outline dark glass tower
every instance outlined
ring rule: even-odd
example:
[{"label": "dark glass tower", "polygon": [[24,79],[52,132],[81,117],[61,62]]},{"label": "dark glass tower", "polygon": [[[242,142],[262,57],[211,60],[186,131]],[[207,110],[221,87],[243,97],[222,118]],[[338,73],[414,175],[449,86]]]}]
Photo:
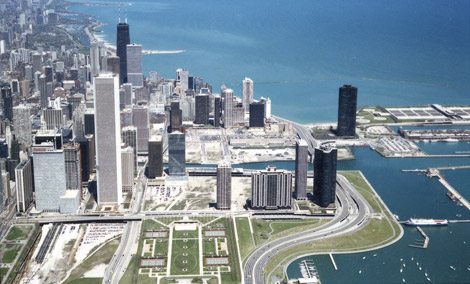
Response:
[{"label": "dark glass tower", "polygon": [[328,207],[329,204],[335,202],[336,181],[337,159],[337,149],[332,147],[328,144],[323,144],[319,148],[315,149],[314,168],[314,200],[319,206],[324,207]]},{"label": "dark glass tower", "polygon": [[161,140],[153,139],[153,137],[149,140],[148,145],[148,178],[149,178],[153,179],[157,177],[161,177],[163,173],[163,144]]},{"label": "dark glass tower", "polygon": [[118,23],[117,28],[117,35],[116,54],[119,58],[120,64],[120,77],[119,75],[120,80],[120,84],[127,83],[127,54],[126,49],[128,44],[130,44],[130,38],[129,25],[126,23]]},{"label": "dark glass tower", "polygon": [[250,118],[249,119],[249,127],[264,127],[265,107],[264,103],[260,102],[254,102],[249,105]]},{"label": "dark glass tower", "polygon": [[177,131],[170,134],[168,140],[168,146],[169,156],[168,160],[169,176],[185,176],[185,134]]},{"label": "dark glass tower", "polygon": [[214,97],[214,127],[220,127],[221,117],[221,109],[222,105],[221,103],[221,99],[219,95],[218,95]]},{"label": "dark glass tower", "polygon": [[339,94],[338,117],[338,121],[337,134],[339,136],[355,136],[356,119],[357,97],[357,88],[350,85],[345,85],[339,88]]},{"label": "dark glass tower", "polygon": [[308,159],[308,145],[306,141],[301,139],[296,142],[296,148],[295,171],[295,195],[297,200],[303,200],[307,199],[307,181]]},{"label": "dark glass tower", "polygon": [[205,125],[209,124],[209,96],[205,94],[203,95],[196,95],[195,98],[195,110],[196,114],[194,123],[197,124],[201,124]]},{"label": "dark glass tower", "polygon": [[1,87],[1,93],[3,104],[3,113],[5,118],[11,121],[13,120],[13,105],[11,88],[6,84]]}]

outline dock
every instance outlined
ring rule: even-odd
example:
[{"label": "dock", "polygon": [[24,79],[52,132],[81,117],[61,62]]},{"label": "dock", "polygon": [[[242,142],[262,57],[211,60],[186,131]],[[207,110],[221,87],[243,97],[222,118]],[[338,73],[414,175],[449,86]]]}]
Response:
[{"label": "dock", "polygon": [[330,258],[335,270],[339,270],[338,269],[332,254],[330,252],[329,254]]},{"label": "dock", "polygon": [[424,238],[424,240],[415,240],[415,244],[413,245],[409,245],[409,247],[412,247],[426,249],[428,246],[429,242],[429,238],[423,230],[418,226],[417,225],[417,229]]},{"label": "dock", "polygon": [[468,201],[454,188],[444,179],[440,173],[438,173],[437,176],[439,180],[440,183],[445,186],[447,190],[452,193],[459,202],[469,210],[470,210],[470,202]]}]

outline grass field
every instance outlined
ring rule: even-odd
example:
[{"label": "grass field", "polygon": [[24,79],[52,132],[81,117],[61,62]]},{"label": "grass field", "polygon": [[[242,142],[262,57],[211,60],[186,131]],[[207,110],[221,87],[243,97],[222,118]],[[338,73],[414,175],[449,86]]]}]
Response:
[{"label": "grass field", "polygon": [[244,258],[254,247],[254,245],[249,225],[249,221],[247,217],[238,217],[240,218],[235,218],[237,227],[238,237],[240,250],[241,258],[244,259]]},{"label": "grass field", "polygon": [[182,240],[174,240],[172,244],[171,269],[171,275],[190,275],[199,274],[199,247],[198,240],[191,239],[186,242]]},{"label": "grass field", "polygon": [[191,239],[198,238],[198,230],[188,231],[178,231],[174,230],[173,233],[173,239]]},{"label": "grass field", "polygon": [[12,248],[4,252],[2,259],[2,263],[11,263],[14,261],[18,254],[22,246],[20,245],[14,245]]},{"label": "grass field", "polygon": [[[212,277],[165,277],[167,278],[162,278],[159,283],[162,284],[173,284],[178,283],[177,280],[184,279],[191,279],[192,281],[191,283],[197,284],[202,283],[202,279],[208,279],[207,284],[217,284],[218,282],[216,278]],[[153,282],[151,283],[155,283],[157,282]]]},{"label": "grass field", "polygon": [[339,173],[344,176],[366,200],[370,205],[374,213],[379,213],[385,208],[382,206],[380,201],[364,179],[362,177],[360,173],[356,171],[344,171]]},{"label": "grass field", "polygon": [[203,252],[204,256],[211,255],[209,256],[216,255],[216,252],[215,241],[213,238],[210,242],[207,238],[203,240]]},{"label": "grass field", "polygon": [[108,264],[115,252],[119,245],[120,241],[120,237],[110,241],[105,245],[98,250],[92,255],[86,259],[72,271],[67,281],[71,281],[79,278],[85,273],[90,270],[94,267],[100,264]]},{"label": "grass field", "polygon": [[166,257],[168,253],[168,240],[162,240],[162,243],[158,238],[155,243],[154,254],[156,256],[162,257]]},{"label": "grass field", "polygon": [[3,283],[3,279],[6,275],[9,269],[7,268],[0,268],[0,283]]},{"label": "grass field", "polygon": [[10,230],[7,236],[6,235],[6,240],[24,240],[27,236],[27,235],[30,230],[29,228],[25,226],[21,226],[21,229],[20,226],[12,226]]},{"label": "grass field", "polygon": [[103,282],[103,278],[78,278],[80,279],[75,279],[71,281],[67,282],[64,283],[66,284],[100,284]]}]

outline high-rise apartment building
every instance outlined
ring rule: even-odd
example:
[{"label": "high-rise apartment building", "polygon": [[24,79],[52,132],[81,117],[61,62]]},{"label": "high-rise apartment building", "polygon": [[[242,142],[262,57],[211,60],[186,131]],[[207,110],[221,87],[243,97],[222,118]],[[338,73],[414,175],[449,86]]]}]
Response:
[{"label": "high-rise apartment building", "polygon": [[195,98],[195,110],[196,114],[194,123],[197,124],[201,124],[205,125],[209,124],[209,106],[210,108],[209,99],[209,95],[205,94],[201,94],[203,95],[196,95]]},{"label": "high-rise apartment building", "polygon": [[40,96],[41,108],[47,108],[49,104],[49,99],[50,97],[48,93],[47,86],[46,77],[43,73],[42,75],[40,75],[38,79],[39,81],[39,88]]},{"label": "high-rise apartment building", "polygon": [[59,129],[63,127],[63,120],[64,122],[63,114],[63,110],[61,109],[47,108],[43,110],[43,119],[46,124],[46,128],[49,130],[55,129]]},{"label": "high-rise apartment building", "polygon": [[132,124],[136,127],[137,133],[137,153],[148,153],[148,148],[149,130],[150,132],[149,125],[149,112],[147,106],[134,106],[132,113]]},{"label": "high-rise apartment building", "polygon": [[143,82],[142,59],[142,46],[135,44],[129,44],[126,46],[127,50],[127,83],[131,83],[133,87],[139,87],[143,86]]},{"label": "high-rise apartment building", "polygon": [[234,103],[233,100],[233,96],[234,94],[232,89],[223,89],[222,93],[223,109],[223,116],[224,128],[229,128],[233,126],[233,107]]},{"label": "high-rise apartment building", "polygon": [[121,156],[122,166],[121,170],[122,174],[122,192],[132,192],[134,180],[134,152],[132,148],[133,147],[126,147],[124,144],[121,150]]},{"label": "high-rise apartment building", "polygon": [[4,84],[6,85],[0,86],[1,90],[1,96],[3,108],[3,116],[7,119],[11,121],[13,120],[13,101],[11,88],[8,84]]},{"label": "high-rise apartment building", "polygon": [[328,205],[335,202],[336,184],[337,160],[337,149],[332,147],[328,144],[322,144],[319,148],[315,149],[314,164],[314,189],[313,187],[314,201],[322,207],[328,207]]},{"label": "high-rise apartment building", "polygon": [[131,147],[133,148],[134,166],[136,170],[137,168],[137,128],[133,126],[127,126],[122,129],[122,141],[127,147]]},{"label": "high-rise apartment building", "polygon": [[180,105],[178,101],[173,101],[171,102],[170,117],[170,132],[179,130],[182,124],[182,110],[180,109]]},{"label": "high-rise apartment building", "polygon": [[103,73],[94,78],[94,97],[95,119],[95,124],[96,164],[97,180],[98,204],[120,204],[122,200],[121,154],[121,144],[119,100],[119,77],[115,74]]},{"label": "high-rise apartment building", "polygon": [[183,91],[187,90],[189,86],[189,82],[188,78],[189,78],[188,70],[184,69],[177,69],[176,72],[176,77],[178,82],[180,82],[183,89]]},{"label": "high-rise apartment building", "polygon": [[303,200],[307,199],[307,181],[308,159],[308,145],[306,141],[300,138],[296,143],[296,148],[295,171],[295,196],[297,200]]},{"label": "high-rise apartment building", "polygon": [[29,159],[24,160],[17,166],[15,170],[16,190],[17,212],[25,212],[33,201],[33,172],[31,159],[27,158]]},{"label": "high-rise apartment building", "polygon": [[19,142],[27,147],[30,147],[32,143],[32,134],[31,111],[31,107],[25,104],[21,104],[13,108],[13,122],[15,129],[16,136]]},{"label": "high-rise apartment building", "polygon": [[119,81],[119,85],[124,84],[122,83],[127,83],[127,45],[130,44],[130,38],[129,25],[126,23],[118,23],[117,27],[117,31],[116,54],[119,58],[120,64]]},{"label": "high-rise apartment building", "polygon": [[120,70],[120,58],[117,56],[108,56],[106,59],[107,65],[106,63],[107,67],[106,71],[110,72],[111,73],[119,74]]},{"label": "high-rise apartment building", "polygon": [[223,161],[218,164],[217,171],[217,190],[216,203],[217,209],[222,210],[231,210],[231,173],[232,171],[230,162]]},{"label": "high-rise apartment building", "polygon": [[168,142],[169,156],[168,160],[169,172],[169,176],[183,176],[186,174],[185,171],[185,134],[178,131],[169,134]]},{"label": "high-rise apartment building", "polygon": [[338,120],[337,135],[340,136],[355,137],[356,118],[357,98],[357,88],[347,84],[339,88]]},{"label": "high-rise apartment building", "polygon": [[148,143],[149,143],[148,148],[149,148],[148,159],[148,178],[149,178],[153,179],[157,177],[161,177],[163,174],[163,144],[162,140],[157,138],[158,137],[151,137]]},{"label": "high-rise apartment building", "polygon": [[292,172],[285,170],[277,170],[275,166],[269,166],[263,171],[252,172],[252,207],[255,209],[284,209],[291,208],[292,204]]},{"label": "high-rise apartment building", "polygon": [[82,180],[81,173],[82,175],[81,166],[81,157],[80,144],[78,143],[70,142],[63,145],[64,153],[65,164],[66,184],[67,189],[77,190],[81,191],[82,185]]},{"label": "high-rise apartment building", "polygon": [[98,76],[100,71],[100,50],[99,43],[96,41],[92,41],[90,44],[90,56],[91,76],[93,77]]},{"label": "high-rise apartment building", "polygon": [[220,127],[221,123],[221,116],[222,110],[221,99],[219,95],[215,95],[214,98],[214,127]]},{"label": "high-rise apartment building", "polygon": [[245,108],[245,112],[249,112],[248,113],[251,111],[250,106],[250,105],[253,101],[253,81],[249,78],[245,78],[242,83],[242,103]]}]

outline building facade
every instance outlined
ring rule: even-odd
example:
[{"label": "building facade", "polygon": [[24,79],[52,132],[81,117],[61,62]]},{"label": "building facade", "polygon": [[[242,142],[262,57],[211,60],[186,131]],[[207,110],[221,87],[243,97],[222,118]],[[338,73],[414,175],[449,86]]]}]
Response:
[{"label": "building facade", "polygon": [[33,201],[33,190],[34,192],[33,183],[33,169],[32,162],[30,158],[22,161],[18,165],[15,170],[16,189],[17,205],[17,212],[25,212]]},{"label": "building facade", "polygon": [[122,168],[121,167],[122,175],[122,192],[132,192],[134,181],[134,159],[133,155],[134,151],[133,151],[132,147],[128,147],[124,146],[121,150],[121,154]]},{"label": "building facade", "polygon": [[292,174],[290,171],[282,170],[277,170],[275,166],[269,166],[263,171],[257,171],[252,173],[252,207],[255,209],[287,209],[292,207]]},{"label": "building facade", "polygon": [[127,83],[131,83],[133,87],[139,87],[143,86],[143,82],[142,59],[142,46],[135,44],[128,44],[126,48],[127,48]]},{"label": "building facade", "polygon": [[208,125],[209,123],[209,110],[210,106],[209,101],[209,95],[205,94],[200,94],[202,95],[196,95],[195,98],[195,112],[196,112],[194,124],[199,124]]},{"label": "building facade", "polygon": [[120,112],[119,109],[119,81],[117,75],[106,73],[94,78],[94,92],[95,124],[96,163],[97,181],[98,204],[120,204],[122,200],[121,154]]},{"label": "building facade", "polygon": [[332,147],[328,144],[322,144],[319,148],[315,149],[314,166],[314,200],[319,206],[324,207],[328,207],[328,205],[335,202],[336,184],[337,158],[337,149]]},{"label": "building facade", "polygon": [[253,101],[253,81],[249,78],[245,78],[242,83],[243,86],[242,91],[243,106],[245,107],[245,111],[248,113],[251,113],[251,110],[250,105]]},{"label": "building facade", "polygon": [[350,85],[345,85],[339,88],[338,120],[337,135],[340,136],[355,137],[356,118],[357,98],[357,88]]},{"label": "building facade", "polygon": [[229,162],[223,161],[218,164],[217,171],[217,198],[216,203],[217,209],[222,210],[230,210],[231,208],[231,165]]},{"label": "building facade", "polygon": [[250,112],[249,119],[249,126],[250,128],[255,127],[264,127],[265,109],[265,105],[261,102],[254,102],[249,105]]},{"label": "building facade", "polygon": [[169,172],[169,176],[185,176],[185,134],[178,131],[169,134],[168,142],[169,154],[168,162]]},{"label": "building facade", "polygon": [[307,199],[307,181],[308,159],[308,145],[306,141],[300,138],[296,143],[296,148],[295,171],[295,196],[297,200],[303,200]]},{"label": "building facade", "polygon": [[161,139],[157,139],[156,137],[152,137],[149,141],[149,145],[148,146],[149,150],[148,157],[148,178],[149,178],[153,179],[157,177],[161,177],[163,174],[163,143]]},{"label": "building facade", "polygon": [[129,25],[126,23],[118,23],[117,27],[117,31],[116,54],[119,58],[120,65],[119,80],[119,85],[124,84],[122,83],[127,83],[127,45],[130,44],[130,38]]}]

